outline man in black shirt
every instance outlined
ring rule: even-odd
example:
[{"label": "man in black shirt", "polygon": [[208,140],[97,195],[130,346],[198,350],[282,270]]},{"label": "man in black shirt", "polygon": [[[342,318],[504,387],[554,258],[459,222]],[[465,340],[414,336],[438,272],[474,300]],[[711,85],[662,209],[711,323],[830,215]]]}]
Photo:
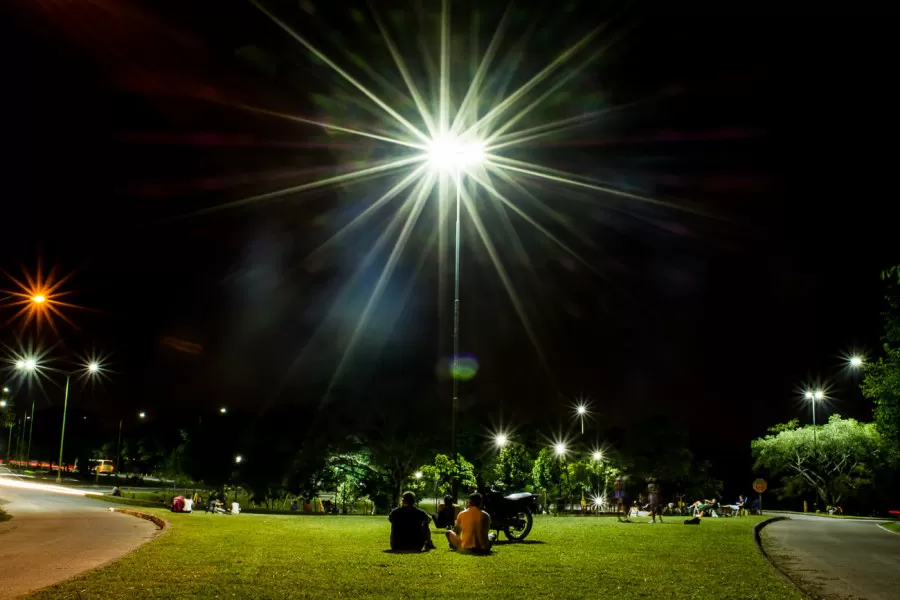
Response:
[{"label": "man in black shirt", "polygon": [[415,506],[415,495],[411,492],[405,492],[402,496],[402,505],[391,512],[389,518],[391,525],[390,545],[393,551],[405,551],[420,552],[423,548],[430,550],[435,548],[431,540],[431,535],[429,527],[431,520],[428,514]]}]

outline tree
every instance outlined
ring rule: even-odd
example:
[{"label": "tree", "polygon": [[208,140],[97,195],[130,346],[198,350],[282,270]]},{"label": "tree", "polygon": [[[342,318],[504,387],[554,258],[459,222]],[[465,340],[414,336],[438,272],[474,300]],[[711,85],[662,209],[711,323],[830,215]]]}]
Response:
[{"label": "tree", "polygon": [[871,482],[871,476],[883,463],[882,451],[883,447],[882,438],[874,423],[862,423],[852,419],[843,419],[838,415],[833,415],[826,425],[816,426],[817,441],[814,445],[814,429],[812,425],[799,427],[796,420],[770,429],[771,434],[755,440],[750,444],[757,468],[767,469],[772,475],[781,475],[783,487],[779,492],[779,497],[795,497],[812,490],[825,505],[836,505],[844,500],[852,497]]},{"label": "tree", "polygon": [[[435,482],[437,494],[441,495],[452,494],[454,482],[463,488],[476,486],[476,480],[473,464],[468,461],[460,454],[456,461],[444,454],[437,454],[431,464],[421,466],[420,471],[423,475],[421,482],[422,487],[429,482]],[[418,490],[420,493],[425,490]]]},{"label": "tree", "polygon": [[516,443],[507,443],[500,451],[493,468],[494,483],[497,487],[511,491],[523,489],[532,482],[532,472],[533,462],[524,445]]},{"label": "tree", "polygon": [[[900,298],[894,295],[887,295],[889,309],[884,316],[885,327],[884,344],[884,356],[866,365],[864,378],[861,388],[864,395],[875,402],[874,420],[880,431],[890,443],[890,448],[894,449],[893,458],[897,457],[896,449],[900,446]],[[897,276],[900,282],[900,266],[896,266],[882,274],[884,278]]]},{"label": "tree", "polygon": [[544,492],[545,496],[545,504],[547,504],[547,497],[551,494],[555,496],[565,492],[563,485],[563,472],[561,460],[551,448],[542,448],[534,462],[532,469],[532,482],[536,490]]}]

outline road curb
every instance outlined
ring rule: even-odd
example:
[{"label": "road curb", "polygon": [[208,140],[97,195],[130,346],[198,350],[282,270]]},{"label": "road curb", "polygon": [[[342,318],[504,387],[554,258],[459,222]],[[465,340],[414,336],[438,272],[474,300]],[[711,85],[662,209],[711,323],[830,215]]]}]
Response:
[{"label": "road curb", "polygon": [[877,523],[877,526],[887,532],[892,534],[899,535],[900,535],[900,533],[884,527],[882,523]]},{"label": "road curb", "polygon": [[803,597],[811,600],[814,598],[805,591],[778,566],[770,555],[766,551],[762,544],[761,535],[762,529],[768,525],[779,521],[790,520],[790,517],[782,516],[769,518],[754,525],[753,530],[753,534],[754,542],[763,558],[767,561],[774,571],[783,582],[791,586]]},{"label": "road curb", "polygon": [[111,507],[109,509],[110,512],[117,512],[137,517],[150,521],[156,525],[161,531],[165,531],[169,527],[169,522],[157,516],[134,510]]}]

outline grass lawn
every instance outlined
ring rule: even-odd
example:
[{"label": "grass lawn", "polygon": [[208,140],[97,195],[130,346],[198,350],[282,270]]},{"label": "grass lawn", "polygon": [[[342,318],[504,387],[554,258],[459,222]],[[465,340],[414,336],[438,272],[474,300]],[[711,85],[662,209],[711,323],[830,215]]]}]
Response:
[{"label": "grass lawn", "polygon": [[888,523],[883,523],[882,526],[894,532],[899,533],[900,533],[900,522],[892,522]]},{"label": "grass lawn", "polygon": [[753,545],[751,528],[761,517],[706,519],[698,526],[685,526],[679,518],[650,526],[645,519],[630,524],[618,523],[615,518],[537,517],[531,537],[522,544],[498,543],[490,556],[460,555],[449,551],[445,541],[436,537],[437,551],[419,554],[394,554],[383,551],[388,547],[389,524],[386,517],[241,515],[175,514],[148,508],[171,522],[171,529],[163,536],[106,568],[35,594],[34,598],[48,599],[173,598],[229,598],[252,599],[301,598],[512,598],[609,598],[786,599],[798,600],[800,596],[778,579]]}]

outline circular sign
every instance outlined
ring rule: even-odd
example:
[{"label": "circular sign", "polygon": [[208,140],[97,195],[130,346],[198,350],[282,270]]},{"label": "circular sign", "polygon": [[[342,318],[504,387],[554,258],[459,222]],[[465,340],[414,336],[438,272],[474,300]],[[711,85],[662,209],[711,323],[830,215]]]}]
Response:
[{"label": "circular sign", "polygon": [[761,493],[765,492],[767,488],[767,483],[764,479],[756,479],[753,483],[753,488],[756,492]]}]

